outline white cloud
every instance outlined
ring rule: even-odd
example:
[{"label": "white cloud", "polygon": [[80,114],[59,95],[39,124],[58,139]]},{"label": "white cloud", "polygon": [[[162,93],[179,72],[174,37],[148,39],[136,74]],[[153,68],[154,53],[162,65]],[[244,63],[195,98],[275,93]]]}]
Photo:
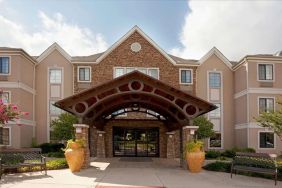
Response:
[{"label": "white cloud", "polygon": [[186,16],[185,21],[180,38],[183,47],[174,48],[170,52],[176,55],[188,58],[200,58],[214,46],[216,46],[225,56],[231,60],[238,60],[247,54],[268,53],[272,54],[282,49],[282,1],[200,1],[195,1],[193,0],[188,2],[189,7],[191,10]]},{"label": "white cloud", "polygon": [[77,25],[68,23],[65,19],[61,13],[57,13],[52,17],[47,16],[44,12],[39,12],[39,17],[41,24],[39,30],[31,33],[26,30],[28,26],[24,26],[1,15],[0,16],[0,46],[14,47],[18,48],[22,48],[28,52],[32,55],[39,55],[48,47],[54,42],[56,42],[62,46],[70,55],[87,55],[99,52],[106,50],[107,46],[108,46],[103,37],[101,33],[93,33],[90,29],[81,27]]}]

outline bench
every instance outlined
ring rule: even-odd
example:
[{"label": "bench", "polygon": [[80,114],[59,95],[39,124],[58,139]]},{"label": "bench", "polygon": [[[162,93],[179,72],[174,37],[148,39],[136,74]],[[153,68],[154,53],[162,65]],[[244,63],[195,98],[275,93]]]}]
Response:
[{"label": "bench", "polygon": [[237,174],[237,171],[252,172],[263,174],[268,174],[273,176],[275,181],[275,185],[277,185],[277,174],[278,172],[276,160],[276,155],[274,154],[260,153],[247,153],[237,152],[232,162],[231,167],[231,179],[233,173]]},{"label": "bench", "polygon": [[40,167],[41,171],[45,170],[45,175],[47,175],[46,159],[45,157],[41,155],[41,149],[39,148],[31,148],[29,149],[10,149],[0,150],[0,180],[6,168],[7,169],[17,169],[21,167],[28,167],[31,172],[31,168],[36,166]]}]

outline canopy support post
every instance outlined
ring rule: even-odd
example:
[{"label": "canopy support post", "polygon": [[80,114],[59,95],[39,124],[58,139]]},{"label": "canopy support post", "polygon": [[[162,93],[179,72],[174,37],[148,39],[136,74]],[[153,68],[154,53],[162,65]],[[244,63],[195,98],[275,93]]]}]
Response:
[{"label": "canopy support post", "polygon": [[180,167],[183,167],[183,161],[184,163],[183,159],[184,161],[183,156],[183,130],[182,125],[180,129],[179,130],[180,147],[180,150],[179,148],[180,154],[179,153],[180,160]]}]

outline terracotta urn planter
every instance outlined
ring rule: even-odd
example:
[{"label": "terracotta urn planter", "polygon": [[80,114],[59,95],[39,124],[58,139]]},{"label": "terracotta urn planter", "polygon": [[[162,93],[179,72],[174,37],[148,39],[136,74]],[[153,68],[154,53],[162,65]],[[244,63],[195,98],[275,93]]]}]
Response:
[{"label": "terracotta urn planter", "polygon": [[203,146],[203,142],[199,141],[191,141],[186,144],[186,158],[188,169],[193,173],[197,173],[201,171],[202,169],[203,164],[205,159],[205,152],[202,151]]},{"label": "terracotta urn planter", "polygon": [[65,156],[69,167],[72,173],[73,172],[79,172],[83,164],[84,160],[84,148],[82,144],[78,141],[68,141],[67,147],[65,150]]},{"label": "terracotta urn planter", "polygon": [[188,153],[187,151],[186,157],[187,165],[189,170],[193,173],[197,173],[201,171],[202,169],[203,164],[205,159],[205,152],[201,151],[197,152],[192,152]]}]

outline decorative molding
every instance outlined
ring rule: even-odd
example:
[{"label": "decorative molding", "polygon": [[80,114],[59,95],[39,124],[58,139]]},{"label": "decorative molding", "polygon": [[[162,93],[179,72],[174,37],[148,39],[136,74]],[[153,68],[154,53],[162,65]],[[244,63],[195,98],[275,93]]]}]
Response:
[{"label": "decorative molding", "polygon": [[14,121],[8,121],[8,123],[6,124],[11,125],[26,125],[35,126],[36,125],[36,121],[25,119],[19,118],[21,119],[18,119]]},{"label": "decorative molding", "polygon": [[16,88],[22,89],[34,95],[36,94],[36,90],[25,84],[21,82],[12,82],[0,81],[0,88],[11,88],[18,89]]},{"label": "decorative molding", "polygon": [[78,128],[80,127],[89,128],[89,125],[83,124],[73,124],[73,127]]},{"label": "decorative molding", "polygon": [[264,128],[264,127],[259,126],[257,122],[251,122],[249,123],[235,124],[235,129],[243,129],[252,128],[250,129]]},{"label": "decorative molding", "polygon": [[243,90],[234,94],[234,99],[240,98],[241,97],[247,94],[248,92],[246,88],[245,90]]},{"label": "decorative molding", "polygon": [[248,88],[250,89],[246,89],[241,91],[234,94],[234,99],[236,99],[243,96],[247,94],[282,94],[282,88]]}]

